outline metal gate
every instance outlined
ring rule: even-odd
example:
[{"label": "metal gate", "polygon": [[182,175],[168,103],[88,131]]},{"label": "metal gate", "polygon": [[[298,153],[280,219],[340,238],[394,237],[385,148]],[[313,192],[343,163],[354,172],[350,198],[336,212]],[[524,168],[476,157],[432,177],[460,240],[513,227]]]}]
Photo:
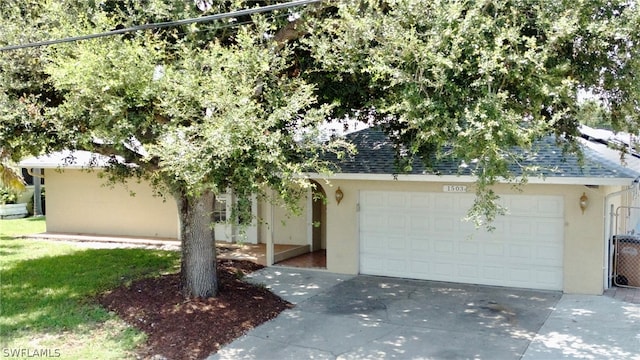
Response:
[{"label": "metal gate", "polygon": [[640,288],[640,207],[630,207],[620,206],[616,211],[616,224],[615,229],[617,234],[613,236],[613,282],[616,286],[623,287],[627,287]]}]

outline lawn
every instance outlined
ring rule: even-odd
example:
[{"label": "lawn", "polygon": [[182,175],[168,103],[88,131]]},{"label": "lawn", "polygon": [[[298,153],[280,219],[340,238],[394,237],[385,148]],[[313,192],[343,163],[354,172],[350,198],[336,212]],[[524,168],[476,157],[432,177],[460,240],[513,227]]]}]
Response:
[{"label": "lawn", "polygon": [[179,263],[179,253],[174,252],[140,249],[85,249],[73,245],[39,240],[17,239],[13,236],[42,232],[46,229],[43,217],[13,220],[0,220],[0,338],[1,358],[54,357],[61,359],[120,359],[133,358],[133,349],[145,340],[144,335],[95,304],[92,296],[136,279],[176,271]]}]

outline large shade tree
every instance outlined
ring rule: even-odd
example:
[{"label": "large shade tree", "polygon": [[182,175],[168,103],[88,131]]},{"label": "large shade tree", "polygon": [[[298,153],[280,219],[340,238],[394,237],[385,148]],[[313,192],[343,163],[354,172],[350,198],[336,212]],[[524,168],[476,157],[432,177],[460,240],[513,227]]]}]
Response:
[{"label": "large shade tree", "polygon": [[[178,205],[182,243],[182,284],[185,295],[208,297],[217,294],[213,224],[213,207],[216,194],[232,190],[240,199],[255,195],[293,205],[307,183],[298,176],[306,171],[322,171],[324,162],[320,158],[320,150],[331,150],[327,143],[318,143],[317,127],[328,115],[328,106],[318,105],[314,86],[290,71],[294,53],[287,41],[292,22],[305,14],[301,7],[292,18],[287,11],[228,20],[224,23],[208,23],[158,29],[65,44],[1,53],[2,119],[0,126],[1,148],[9,149],[14,158],[62,149],[85,150],[108,157],[110,165],[106,170],[107,180],[118,181],[132,177],[146,178],[160,193],[174,197]],[[100,32],[134,25],[200,16],[204,10],[221,12],[247,7],[252,1],[193,3],[195,2],[150,0],[144,2],[122,1],[86,2],[82,1],[2,2],[3,23],[1,44]],[[248,209],[239,206],[238,215]]]},{"label": "large shade tree", "polygon": [[[305,65],[316,70],[307,74],[325,90],[320,93],[328,101],[340,101],[336,116],[357,108],[361,117],[375,120],[397,143],[400,172],[416,156],[426,159],[454,158],[469,166],[477,177],[476,203],[470,213],[478,223],[493,219],[502,209],[497,206],[491,185],[504,179],[517,182],[524,181],[513,168],[518,166],[523,153],[515,149],[532,149],[535,139],[554,133],[567,151],[577,151],[579,115],[597,115],[613,129],[637,132],[640,122],[640,5],[634,0],[578,0],[542,1],[520,0],[385,0],[345,0],[333,2],[325,8],[324,15],[310,24],[312,35],[305,39],[313,60]],[[521,169],[525,175],[535,175],[538,169],[530,167]],[[583,106],[584,98],[591,99],[589,107]]]},{"label": "large shade tree", "polygon": [[[615,129],[637,131],[640,96],[640,12],[635,1],[607,0],[549,1],[509,0],[424,1],[420,0],[340,0],[254,18],[239,18],[232,22],[181,26],[47,48],[30,49],[1,54],[0,135],[15,156],[70,147],[122,158],[133,167],[114,162],[112,175],[142,174],[176,197],[179,204],[184,241],[183,272],[186,292],[196,296],[213,294],[210,214],[213,195],[229,187],[242,195],[270,188],[285,199],[294,199],[295,174],[320,167],[314,130],[321,118],[338,119],[347,116],[377,123],[397,143],[399,172],[406,168],[407,158],[438,159],[451,156],[470,166],[477,178],[477,200],[471,212],[479,219],[491,219],[500,212],[490,186],[501,179],[520,180],[511,169],[521,160],[514,148],[531,149],[536,139],[554,133],[569,151],[575,150],[582,92],[594,99],[600,117]],[[192,1],[167,0],[86,2],[60,1],[37,2],[28,0],[2,3],[3,18],[16,19],[2,24],[0,44],[17,43],[195,16],[200,12]],[[195,1],[208,12],[219,12],[271,2],[237,1]],[[533,167],[523,171],[536,174]]]}]

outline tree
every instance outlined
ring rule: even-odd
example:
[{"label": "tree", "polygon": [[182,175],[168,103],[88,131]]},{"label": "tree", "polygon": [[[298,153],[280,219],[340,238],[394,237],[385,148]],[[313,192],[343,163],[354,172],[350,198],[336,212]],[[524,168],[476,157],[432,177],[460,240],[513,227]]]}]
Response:
[{"label": "tree", "polygon": [[[500,179],[519,180],[511,168],[520,162],[515,148],[532,150],[534,140],[551,133],[570,151],[577,151],[579,91],[586,91],[597,97],[607,110],[606,119],[614,129],[638,132],[640,103],[640,10],[636,1],[586,0],[582,1],[478,0],[465,1],[375,0],[347,0],[333,2],[325,8],[323,16],[312,19],[306,41],[312,59],[305,64],[310,81],[318,82],[325,100],[342,104],[333,112],[337,116],[357,108],[363,118],[375,120],[398,144],[400,160],[417,156],[425,159],[449,157],[475,165],[472,170],[477,177],[476,201],[470,213],[478,223],[492,219],[502,211],[490,186]],[[525,168],[523,173],[536,175],[535,168]],[[400,172],[408,164],[412,161],[399,161]]]},{"label": "tree", "polygon": [[[256,194],[266,198],[271,190],[276,198],[292,206],[309,183],[297,176],[306,171],[321,171],[324,167],[318,152],[330,148],[316,141],[318,124],[327,116],[329,106],[316,104],[315,86],[289,73],[293,52],[277,31],[289,25],[288,18],[274,15],[235,19],[247,25],[202,24],[154,30],[55,46],[0,54],[3,66],[0,75],[2,85],[0,137],[11,150],[13,158],[65,148],[86,150],[108,156],[111,160],[106,173],[111,182],[138,176],[149,180],[160,192],[174,197],[178,205],[182,242],[181,276],[184,295],[199,297],[215,296],[218,290],[213,229],[213,206],[216,194],[230,190],[241,198]],[[26,24],[43,37],[102,32],[125,26],[199,16],[199,11],[192,2],[150,0],[143,2],[127,1],[83,2],[13,2],[13,7],[3,4],[3,18],[13,19],[11,23]],[[3,45],[19,38],[23,30],[9,25],[0,31]],[[216,2],[210,11],[229,11],[254,1]]]},{"label": "tree", "polygon": [[[618,130],[637,131],[640,106],[640,12],[635,1],[593,0],[544,2],[525,0],[422,1],[418,0],[340,0],[289,12],[235,19],[237,23],[181,26],[68,45],[14,52],[0,56],[0,117],[0,136],[16,156],[68,147],[89,150],[114,157],[111,177],[143,176],[178,199],[184,236],[183,274],[188,294],[208,296],[216,291],[210,267],[213,262],[209,213],[215,194],[229,187],[242,196],[269,188],[292,204],[297,173],[323,167],[317,143],[313,141],[317,124],[324,118],[339,119],[346,115],[370,121],[384,129],[397,144],[399,172],[406,170],[412,157],[437,160],[450,156],[471,165],[477,178],[476,201],[470,213],[479,221],[491,220],[502,211],[490,186],[502,179],[521,180],[511,169],[520,159],[514,148],[533,150],[534,140],[553,133],[568,151],[577,151],[578,91],[586,91],[600,98],[607,120]],[[102,31],[137,24],[198,16],[192,2],[173,0],[81,2],[44,2],[31,1],[2,3],[3,19],[12,19],[0,29],[1,44],[23,42],[23,35],[46,37]],[[214,13],[254,5],[256,1],[198,1],[200,8]],[[29,24],[35,31],[24,31],[11,24]],[[524,174],[535,174],[534,168],[523,168]],[[119,155],[131,166],[115,161]]]}]

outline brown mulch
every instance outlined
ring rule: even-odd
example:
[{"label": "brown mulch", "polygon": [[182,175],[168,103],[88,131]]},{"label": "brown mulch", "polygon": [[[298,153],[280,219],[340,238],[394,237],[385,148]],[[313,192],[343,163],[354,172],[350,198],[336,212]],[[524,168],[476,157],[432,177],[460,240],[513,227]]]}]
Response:
[{"label": "brown mulch", "polygon": [[100,296],[97,301],[107,309],[116,313],[128,323],[146,333],[148,337],[147,342],[138,352],[138,358],[149,359],[203,359],[258,325],[273,318],[292,305],[272,293],[268,289],[241,281],[242,275],[264,267],[248,261],[230,260],[218,260],[219,291],[218,297],[206,299],[185,299],[180,292],[180,279],[178,274],[174,274],[137,281],[126,287],[121,287]]}]

